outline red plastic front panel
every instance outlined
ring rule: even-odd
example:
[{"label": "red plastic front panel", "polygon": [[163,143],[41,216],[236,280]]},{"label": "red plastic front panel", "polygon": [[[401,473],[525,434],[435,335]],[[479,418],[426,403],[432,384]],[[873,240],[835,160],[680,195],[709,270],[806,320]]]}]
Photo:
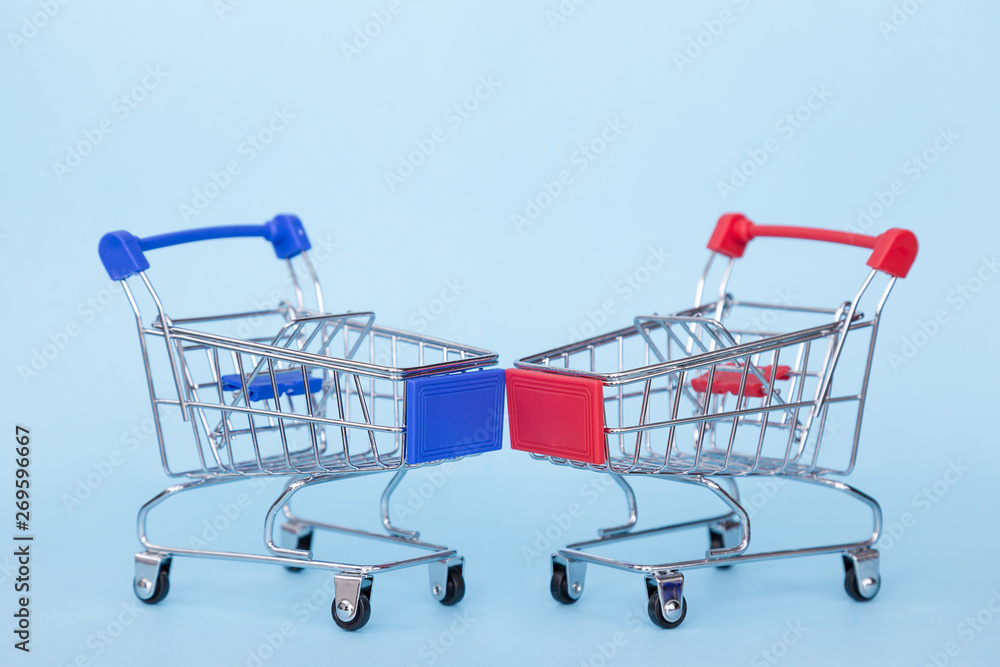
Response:
[{"label": "red plastic front panel", "polygon": [[521,369],[507,369],[505,373],[512,449],[599,465],[605,463],[605,446],[602,383],[596,380]]}]

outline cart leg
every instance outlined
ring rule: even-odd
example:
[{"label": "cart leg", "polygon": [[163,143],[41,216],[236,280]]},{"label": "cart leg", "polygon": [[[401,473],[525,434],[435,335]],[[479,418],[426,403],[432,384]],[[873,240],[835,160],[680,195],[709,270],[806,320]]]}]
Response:
[{"label": "cart leg", "polygon": [[550,584],[550,591],[554,599],[563,604],[572,604],[581,598],[584,589],[586,569],[586,562],[567,558],[557,553],[552,556],[552,576]]},{"label": "cart leg", "polygon": [[135,555],[136,572],[134,582],[134,592],[141,601],[148,604],[156,604],[163,600],[169,592],[169,573],[172,560],[168,555],[149,552],[144,552]]},{"label": "cart leg", "polygon": [[382,523],[386,531],[391,535],[408,539],[418,540],[420,536],[419,532],[402,529],[395,526],[391,523],[389,512],[391,496],[407,472],[405,469],[401,469],[393,475],[382,494],[381,499],[381,509]]},{"label": "cart leg", "polygon": [[463,573],[464,569],[464,557],[457,556],[449,559],[429,563],[429,579],[431,596],[445,606],[451,606],[461,601],[465,593],[465,586]]},{"label": "cart leg", "polygon": [[722,478],[727,482],[730,489],[730,495],[736,503],[740,503],[740,493],[738,484],[735,478],[730,477],[728,478]]},{"label": "cart leg", "polygon": [[[738,521],[728,520],[723,520],[709,527],[710,550],[733,549],[739,545],[742,537],[742,526]],[[723,564],[716,567],[719,569],[727,569],[732,566]]]},{"label": "cart leg", "polygon": [[842,556],[845,569],[845,589],[849,596],[858,601],[869,601],[875,597],[879,591],[881,583],[880,572],[880,556],[878,550],[873,548],[864,548],[847,552]]},{"label": "cart leg", "polygon": [[814,475],[804,475],[802,476],[789,476],[789,480],[808,483],[836,490],[868,506],[872,514],[873,525],[871,534],[865,541],[846,546],[845,554],[850,551],[860,551],[872,546],[877,540],[882,531],[882,513],[880,505],[874,498],[843,482]]},{"label": "cart leg", "polygon": [[[294,544],[285,537],[286,533],[285,526],[299,522],[287,522],[282,524],[282,537],[278,539],[283,545],[274,544],[274,525],[278,513],[284,510],[293,495],[302,488],[314,482],[328,480],[325,478],[313,476],[296,479],[289,483],[270,507],[265,517],[264,526],[264,540],[266,548],[275,555],[306,560],[311,560],[312,556],[310,549],[311,543],[311,537],[303,541],[304,546],[300,546],[297,539]],[[297,533],[299,527],[295,527],[287,532]]]},{"label": "cart leg", "polygon": [[[738,521],[731,520],[737,515],[733,512],[728,519],[719,522],[709,528],[710,550],[723,549],[733,549],[740,543],[742,536],[742,529]],[[729,494],[736,503],[740,505],[740,493],[736,478],[724,478],[730,488]],[[732,565],[719,565],[716,569],[730,569]]]},{"label": "cart leg", "polygon": [[601,529],[598,530],[598,536],[605,537],[626,533],[634,527],[637,521],[637,504],[634,492],[628,482],[620,475],[612,473],[611,477],[619,486],[625,495],[629,513],[629,517],[626,523],[619,526]]},{"label": "cart leg", "polygon": [[680,625],[686,617],[687,609],[686,601],[683,595],[684,576],[679,572],[674,572],[655,573],[645,580],[648,600],[647,609],[651,621],[659,627],[667,629],[674,628]]},{"label": "cart leg", "polygon": [[350,631],[358,630],[368,622],[371,613],[370,598],[373,581],[372,577],[358,574],[341,573],[334,576],[335,598],[332,604],[332,616],[337,625],[343,629]]},{"label": "cart leg", "polygon": [[[281,524],[279,536],[279,543],[282,548],[287,550],[302,551],[310,552],[309,559],[312,559],[311,548],[313,533],[312,527],[296,521],[289,521]],[[304,568],[293,566],[286,566],[286,569],[291,572],[300,572]]]},{"label": "cart leg", "polygon": [[[710,527],[710,548],[707,554],[707,558],[716,558],[720,559],[737,556],[745,552],[749,546],[750,538],[750,521],[749,516],[739,502],[738,488],[734,482],[730,484],[732,491],[728,493],[715,479],[698,475],[687,477],[678,477],[677,481],[685,483],[701,485],[709,489],[726,504],[730,511],[732,519],[725,519]],[[711,531],[717,526],[722,527],[722,545],[717,547]],[[730,530],[735,537],[726,537]],[[732,544],[727,544],[726,539],[732,540]]]}]

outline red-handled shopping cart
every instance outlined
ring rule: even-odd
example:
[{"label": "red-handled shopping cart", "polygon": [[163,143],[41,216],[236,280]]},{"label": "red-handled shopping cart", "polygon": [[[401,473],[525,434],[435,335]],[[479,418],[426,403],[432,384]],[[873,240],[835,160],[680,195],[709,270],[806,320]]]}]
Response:
[{"label": "red-handled shopping cart", "polygon": [[[485,350],[377,325],[371,312],[325,314],[321,286],[307,253],[311,246],[299,218],[281,214],[265,224],[205,228],[140,238],[122,230],[104,235],[98,251],[110,278],[120,281],[135,316],[163,469],[169,476],[183,479],[144,504],[138,512],[138,534],[144,551],[136,555],[135,594],[145,603],[158,603],[167,596],[172,559],[179,556],[283,565],[294,572],[308,567],[328,571],[334,578],[333,620],[345,630],[356,630],[368,623],[374,574],[427,564],[432,597],[444,605],[454,605],[464,597],[464,560],[455,550],[419,540],[419,533],[395,526],[390,519],[390,497],[408,470],[501,449],[504,372],[493,368],[498,356]],[[235,237],[260,237],[270,242],[278,258],[286,261],[294,302],[282,298],[255,311],[181,319],[171,318],[148,276],[148,251],[191,242]],[[155,507],[187,491],[252,478],[282,478],[286,484],[264,516],[262,554],[153,543],[147,535],[147,516]],[[381,497],[381,532],[374,532],[301,517],[292,513],[291,498],[306,487],[382,472],[394,472]],[[365,538],[424,551],[421,555],[371,564],[315,558],[313,536],[317,530]],[[258,258],[247,252],[226,262],[235,283],[256,268]],[[357,503],[353,493],[335,495],[332,510]],[[306,293],[310,284],[314,295],[307,308]]]},{"label": "red-handled shopping cart", "polygon": [[[879,553],[873,546],[881,529],[881,509],[873,498],[830,476],[849,474],[854,468],[875,342],[883,308],[896,279],[906,276],[917,254],[917,238],[907,230],[891,229],[876,237],[808,228],[755,225],[741,214],[722,215],[707,246],[713,252],[697,286],[695,308],[667,316],[637,317],[632,326],[521,359],[506,374],[512,448],[558,465],[609,473],[626,495],[630,516],[623,525],[599,531],[597,538],[558,549],[552,559],[551,593],[565,605],[579,600],[583,590],[587,562],[644,575],[649,617],[665,629],[679,626],[688,611],[683,591],[684,570],[798,556],[842,553],[847,593],[858,601],[872,600],[880,588]],[[779,237],[832,242],[871,249],[869,272],[852,299],[835,308],[812,308],[792,304],[742,301],[726,292],[736,259],[742,257],[750,240],[760,237]],[[858,542],[765,552],[750,552],[750,517],[740,498],[737,477],[776,476],[842,492],[870,507],[874,524],[870,536]],[[637,507],[627,476],[653,476],[707,487],[725,503],[729,512],[720,516],[636,531]],[[641,564],[591,553],[589,548],[678,530],[708,527],[710,546],[705,557],[671,563]],[[705,303],[705,287],[717,255],[728,257],[715,301]],[[866,316],[859,306],[873,299],[873,314]],[[885,279],[880,297],[872,284]]]}]

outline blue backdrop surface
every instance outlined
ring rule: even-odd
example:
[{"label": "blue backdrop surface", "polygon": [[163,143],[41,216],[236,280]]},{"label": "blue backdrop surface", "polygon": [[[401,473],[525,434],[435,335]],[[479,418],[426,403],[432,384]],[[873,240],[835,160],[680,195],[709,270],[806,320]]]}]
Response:
[{"label": "blue backdrop surface", "polygon": [[[167,3],[12,0],[0,9],[2,102],[0,259],[3,356],[0,402],[8,435],[0,466],[4,542],[13,534],[13,430],[27,425],[33,437],[32,651],[26,656],[13,648],[15,557],[0,549],[2,664],[70,665],[279,664],[532,664],[994,664],[1000,649],[999,532],[989,524],[1000,455],[989,418],[996,388],[1000,232],[995,222],[1000,7],[984,0],[840,2],[517,0],[494,2],[383,0],[343,3],[204,0]],[[169,483],[160,470],[132,316],[125,298],[103,271],[95,250],[102,233],[123,228],[141,236],[208,225],[260,223],[283,211],[302,216],[331,311],[374,310],[380,322],[498,351],[505,367],[521,356],[631,322],[633,316],[688,307],[713,223],[725,211],[741,211],[760,223],[808,225],[876,234],[895,226],[915,230],[922,250],[910,277],[898,284],[884,318],[854,483],[884,504],[883,590],[871,604],[859,605],[843,594],[840,558],[829,556],[691,573],[687,581],[688,619],[668,633],[649,624],[640,578],[591,566],[583,600],[563,608],[548,593],[551,549],[621,520],[623,501],[604,476],[556,468],[506,449],[410,475],[393,506],[401,524],[465,554],[468,596],[454,609],[432,602],[422,570],[388,574],[375,581],[372,622],[359,633],[342,633],[329,617],[331,583],[324,573],[177,559],[169,598],[156,608],[139,605],[132,594],[135,509]],[[176,317],[263,307],[287,290],[280,261],[248,239],[157,251],[150,274]],[[863,275],[863,251],[777,241],[761,244],[732,285],[736,295],[830,307],[850,297]],[[260,520],[281,486],[270,479],[206,491],[152,516],[161,539],[249,549],[260,543]],[[848,504],[773,481],[746,486],[762,548],[857,536],[867,518]],[[314,489],[302,505],[333,520],[377,526],[380,476]],[[716,508],[692,488],[639,481],[640,522],[697,517]],[[704,534],[633,546],[627,555],[663,560],[703,552]],[[344,542],[350,557],[384,556],[379,544]]]}]

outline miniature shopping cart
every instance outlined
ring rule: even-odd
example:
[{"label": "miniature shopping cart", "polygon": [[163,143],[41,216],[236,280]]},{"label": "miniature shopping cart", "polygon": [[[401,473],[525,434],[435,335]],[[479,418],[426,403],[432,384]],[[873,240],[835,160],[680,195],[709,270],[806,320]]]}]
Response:
[{"label": "miniature shopping cart", "polygon": [[[135,314],[163,468],[168,476],[184,478],[144,504],[138,514],[138,534],[145,551],[136,555],[135,593],[144,603],[160,603],[167,595],[172,557],[185,556],[278,564],[295,571],[308,567],[332,571],[336,590],[331,613],[337,625],[347,630],[358,630],[369,621],[372,580],[376,573],[429,564],[432,596],[444,605],[456,604],[464,595],[463,558],[452,549],[421,541],[418,533],[399,528],[390,521],[389,498],[409,469],[500,449],[502,436],[503,370],[487,368],[497,363],[495,353],[375,325],[373,313],[324,314],[322,289],[308,255],[310,244],[298,217],[281,214],[264,225],[207,228],[141,238],[123,231],[109,233],[100,240],[100,256],[111,278],[120,281]],[[288,266],[295,303],[278,299],[258,311],[172,320],[147,275],[146,251],[189,242],[232,237],[264,237]],[[264,520],[265,553],[240,553],[158,545],[148,540],[146,528],[148,512],[168,499],[190,490],[241,480],[279,476],[288,479]],[[292,513],[290,500],[297,491],[327,482],[394,470],[381,498],[382,532],[372,532],[302,518]],[[354,564],[314,558],[312,539],[316,528],[403,545],[429,552],[418,556],[377,564]],[[253,273],[260,258],[248,250],[226,261],[234,283]],[[303,286],[311,283],[315,296],[314,310],[306,307]],[[277,543],[274,523],[283,514]]]},{"label": "miniature shopping cart", "polygon": [[[875,342],[882,310],[896,279],[906,276],[917,254],[917,240],[911,232],[893,228],[876,237],[806,228],[755,225],[740,214],[722,215],[708,245],[713,252],[697,286],[695,307],[674,315],[638,317],[632,326],[522,359],[506,376],[512,448],[558,465],[609,473],[626,495],[630,516],[623,525],[601,530],[597,538],[558,549],[552,560],[551,594],[557,601],[570,605],[582,596],[587,562],[645,576],[648,614],[655,624],[668,629],[681,624],[688,610],[683,592],[684,570],[797,556],[842,553],[848,594],[859,602],[874,598],[880,588],[879,553],[873,547],[881,529],[881,509],[875,500],[830,475],[848,475],[854,467]],[[741,301],[726,292],[735,259],[743,256],[748,241],[758,237],[781,237],[824,241],[871,248],[870,271],[852,300],[830,309]],[[750,553],[750,520],[735,480],[745,476],[773,476],[843,492],[871,509],[874,527],[869,537],[855,543]],[[728,508],[726,515],[636,531],[636,499],[626,477],[639,475],[685,482],[709,488]],[[659,564],[639,564],[592,553],[590,548],[683,529],[708,527],[710,547],[704,558]],[[716,300],[704,303],[705,286],[717,254],[728,257]],[[874,302],[874,314],[867,318],[858,306],[880,274],[887,274],[884,289]]]}]

